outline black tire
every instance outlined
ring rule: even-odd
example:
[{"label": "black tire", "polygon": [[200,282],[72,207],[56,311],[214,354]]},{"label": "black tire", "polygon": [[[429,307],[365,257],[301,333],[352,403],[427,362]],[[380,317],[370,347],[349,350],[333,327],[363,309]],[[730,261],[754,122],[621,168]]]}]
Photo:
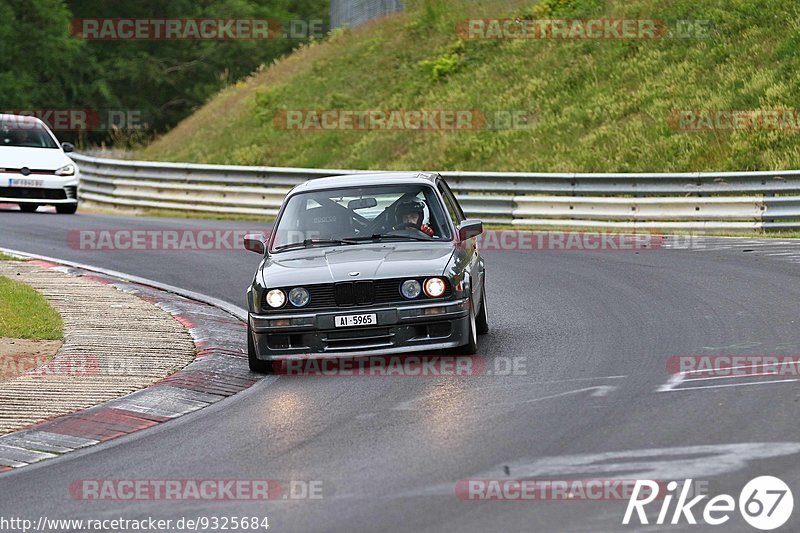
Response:
[{"label": "black tire", "polygon": [[488,316],[486,299],[486,292],[484,287],[482,300],[480,308],[476,318],[477,334],[480,335],[486,335],[489,331]]},{"label": "black tire", "polygon": [[249,323],[247,328],[248,346],[248,360],[250,371],[263,374],[271,374],[273,371],[273,365],[272,361],[264,361],[257,358],[256,353],[255,345]]},{"label": "black tire", "polygon": [[475,310],[471,306],[469,314],[469,330],[467,343],[463,345],[460,349],[462,355],[472,355],[476,354],[478,349],[477,342],[477,327],[476,323]]},{"label": "black tire", "polygon": [[58,214],[75,214],[77,210],[78,204],[61,204],[56,206],[56,210]]},{"label": "black tire", "polygon": [[32,213],[36,211],[39,207],[39,205],[37,204],[29,204],[25,203],[27,204],[19,204],[20,210],[23,212],[28,213]]}]

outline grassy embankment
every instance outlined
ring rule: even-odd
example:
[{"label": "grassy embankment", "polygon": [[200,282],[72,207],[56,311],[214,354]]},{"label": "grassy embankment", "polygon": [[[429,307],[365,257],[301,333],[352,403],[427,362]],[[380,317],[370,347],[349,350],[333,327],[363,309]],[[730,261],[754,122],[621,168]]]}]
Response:
[{"label": "grassy embankment", "polygon": [[[675,110],[743,110],[796,108],[800,95],[800,12],[794,4],[780,1],[722,0],[545,0],[541,3],[497,1],[477,4],[466,0],[417,1],[405,13],[391,16],[352,31],[339,31],[320,43],[306,47],[239,84],[224,90],[184,122],[141,152],[140,156],[161,160],[232,164],[371,169],[415,169],[580,172],[658,172],[785,169],[800,166],[800,132],[747,130],[687,133],[671,127],[669,116]],[[463,40],[455,30],[457,23],[469,17],[573,17],[661,18],[674,30],[678,19],[711,20],[713,27],[705,38],[668,38],[653,40]],[[467,132],[369,131],[289,131],[276,125],[274,119],[282,110],[479,109],[490,115],[497,110],[529,111],[535,119],[530,129]]]},{"label": "grassy embankment", "polygon": [[[666,172],[787,169],[800,167],[800,132],[757,129],[687,132],[675,127],[674,112],[681,110],[755,110],[796,109],[800,94],[800,12],[794,4],[778,1],[728,0],[543,0],[537,4],[515,1],[419,0],[410,2],[407,10],[352,30],[340,31],[254,74],[250,79],[224,90],[184,122],[136,155],[141,158],[227,164],[372,169],[417,169],[567,172]],[[531,114],[532,128],[455,132],[381,131],[291,131],[277,125],[275,118],[288,110],[322,110],[327,109],[354,110],[420,109],[478,109],[489,115],[507,109]],[[466,40],[455,30],[460,21],[473,17],[574,18],[608,17],[664,20],[674,37],[651,40]],[[701,21],[691,28],[675,33],[680,20]]]},{"label": "grassy embankment", "polygon": [[0,275],[0,337],[35,340],[59,340],[63,338],[63,325],[61,317],[48,303],[45,298],[32,288],[24,284],[14,281]]}]

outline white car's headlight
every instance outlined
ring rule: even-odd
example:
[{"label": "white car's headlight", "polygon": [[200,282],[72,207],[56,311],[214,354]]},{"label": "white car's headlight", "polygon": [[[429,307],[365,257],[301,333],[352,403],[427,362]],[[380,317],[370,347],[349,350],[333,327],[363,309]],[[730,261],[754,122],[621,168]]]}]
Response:
[{"label": "white car's headlight", "polygon": [[60,176],[71,176],[75,174],[76,168],[74,164],[68,164],[56,170],[53,174]]},{"label": "white car's headlight", "polygon": [[266,296],[266,300],[268,305],[273,308],[278,308],[283,307],[286,301],[286,295],[282,290],[278,289],[273,289],[268,292]]}]

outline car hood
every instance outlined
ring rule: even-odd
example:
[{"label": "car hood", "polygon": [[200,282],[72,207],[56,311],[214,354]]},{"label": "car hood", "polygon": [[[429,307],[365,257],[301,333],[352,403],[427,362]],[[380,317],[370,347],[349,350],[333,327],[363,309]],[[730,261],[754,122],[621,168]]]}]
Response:
[{"label": "car hood", "polygon": [[11,168],[16,169],[27,167],[33,170],[55,170],[73,162],[65,154],[61,149],[55,148],[51,149],[22,147],[0,146],[0,168]]},{"label": "car hood", "polygon": [[[296,285],[307,285],[345,281],[442,275],[454,251],[453,242],[438,243],[430,242],[394,242],[312,248],[278,253],[267,257],[263,263],[261,271],[266,287],[282,287]],[[358,271],[358,275],[350,274]]]}]

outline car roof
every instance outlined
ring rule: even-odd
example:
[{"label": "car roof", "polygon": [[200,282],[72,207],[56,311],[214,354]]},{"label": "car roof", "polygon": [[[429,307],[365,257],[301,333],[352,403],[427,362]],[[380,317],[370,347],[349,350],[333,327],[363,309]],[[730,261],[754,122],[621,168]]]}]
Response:
[{"label": "car roof", "polygon": [[419,172],[380,172],[378,173],[366,173],[350,174],[320,178],[313,179],[300,184],[293,188],[289,194],[295,193],[345,187],[345,188],[378,185],[403,184],[433,184],[439,175],[435,173]]},{"label": "car roof", "polygon": [[19,115],[0,113],[0,122],[7,121],[22,122],[43,123],[40,119],[34,116],[28,115]]}]

